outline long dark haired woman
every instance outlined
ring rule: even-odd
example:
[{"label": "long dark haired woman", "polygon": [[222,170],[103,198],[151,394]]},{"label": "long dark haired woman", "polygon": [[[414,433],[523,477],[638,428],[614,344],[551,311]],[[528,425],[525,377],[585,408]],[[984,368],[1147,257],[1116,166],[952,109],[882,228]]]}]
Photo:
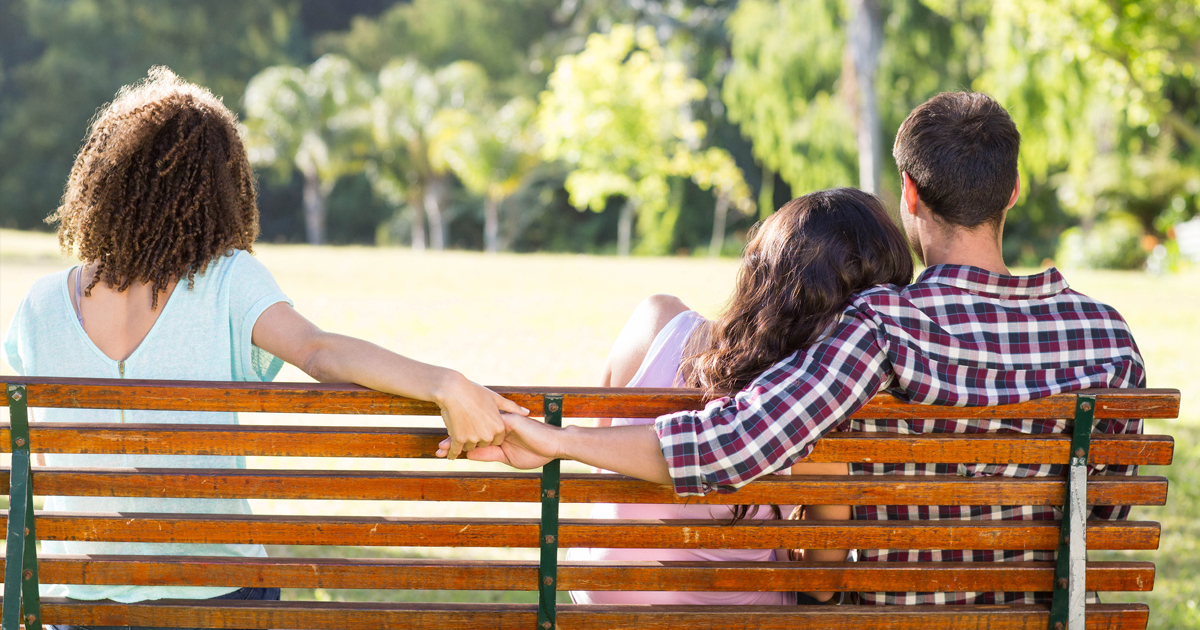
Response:
[{"label": "long dark haired woman", "polygon": [[[761,224],[746,247],[732,299],[724,314],[714,321],[705,320],[672,295],[653,295],[640,304],[623,328],[608,358],[601,385],[611,387],[701,387],[714,396],[739,391],[775,363],[811,345],[832,329],[853,294],[879,284],[905,285],[912,280],[913,264],[908,244],[878,198],[853,188],[822,190],[791,201]],[[682,505],[594,504],[592,519],[777,519],[794,506],[750,506]],[[576,603],[728,605],[796,603],[793,592],[571,592]],[[571,549],[569,560],[616,561],[759,561],[787,558],[785,550],[695,550]],[[791,473],[815,475],[846,474],[845,464],[800,464],[793,466]],[[850,518],[848,506],[809,506],[807,518],[830,520]],[[806,560],[837,561],[846,558],[844,550],[814,550],[805,554]],[[652,419],[600,420],[601,425],[650,424]],[[808,593],[808,597],[826,601],[831,593]]]}]

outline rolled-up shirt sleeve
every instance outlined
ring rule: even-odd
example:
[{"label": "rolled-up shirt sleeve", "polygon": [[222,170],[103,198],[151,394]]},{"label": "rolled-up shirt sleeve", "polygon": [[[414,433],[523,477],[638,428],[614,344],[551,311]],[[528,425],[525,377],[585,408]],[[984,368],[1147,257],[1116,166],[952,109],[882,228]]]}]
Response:
[{"label": "rolled-up shirt sleeve", "polygon": [[786,467],[811,453],[814,442],[864,405],[881,389],[891,372],[886,348],[882,347],[876,324],[852,307],[847,309],[829,335],[804,351],[795,353],[774,365],[735,396],[713,400],[702,411],[682,412],[659,417],[655,426],[677,495],[699,495],[714,491],[731,492],[758,477]]}]

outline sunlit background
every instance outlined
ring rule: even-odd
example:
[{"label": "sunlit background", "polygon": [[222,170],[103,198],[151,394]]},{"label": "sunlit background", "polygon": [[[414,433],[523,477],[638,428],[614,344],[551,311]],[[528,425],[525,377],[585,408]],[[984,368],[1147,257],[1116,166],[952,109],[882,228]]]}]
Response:
[{"label": "sunlit background", "polygon": [[[1005,261],[1025,271],[1057,264],[1075,288],[1116,306],[1128,318],[1147,361],[1150,385],[1183,391],[1181,420],[1153,423],[1148,430],[1176,436],[1168,506],[1137,512],[1164,525],[1161,550],[1144,556],[1160,566],[1154,594],[1131,597],[1152,603],[1152,628],[1200,628],[1200,370],[1200,75],[1200,3],[1195,0],[794,0],[786,1],[514,0],[222,0],[163,2],[147,0],[0,0],[0,325],[5,325],[33,280],[68,265],[43,219],[55,208],[90,118],[120,88],[160,64],[215,91],[240,116],[259,178],[263,234],[258,254],[302,312],[325,328],[363,337],[419,359],[453,366],[482,383],[501,385],[595,385],[610,344],[636,302],[653,292],[675,293],[706,315],[718,314],[730,290],[749,227],[793,196],[829,186],[857,186],[876,192],[895,211],[900,187],[890,151],[896,129],[912,108],[942,90],[986,90],[1008,108],[1022,134],[1022,194],[1005,228]],[[251,465],[395,467],[388,461],[263,461]],[[319,508],[299,502],[257,502],[256,511],[309,514]],[[244,422],[359,422],[357,418],[254,416]],[[361,513],[407,513],[411,505],[355,503],[343,508]],[[290,593],[294,596],[371,599],[376,592]],[[443,515],[471,516],[477,505],[433,505]],[[279,380],[308,380],[290,366]],[[305,555],[314,550],[278,548],[271,553]]]}]

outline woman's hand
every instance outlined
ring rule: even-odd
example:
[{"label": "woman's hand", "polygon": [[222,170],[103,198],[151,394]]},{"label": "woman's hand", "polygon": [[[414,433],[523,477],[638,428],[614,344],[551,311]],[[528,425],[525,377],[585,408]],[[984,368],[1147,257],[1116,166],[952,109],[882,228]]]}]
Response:
[{"label": "woman's hand", "polygon": [[507,431],[501,412],[523,416],[529,414],[528,410],[486,388],[467,379],[458,372],[447,370],[443,382],[433,393],[433,399],[439,406],[449,434],[446,452],[449,459],[455,459],[464,453],[486,446],[497,446],[504,442]]},{"label": "woman's hand", "polygon": [[[518,469],[531,469],[538,468],[555,459],[562,457],[559,440],[566,430],[530,418],[506,413],[501,413],[507,432],[502,444],[490,446],[482,446],[467,453],[467,457],[474,461],[500,462]],[[439,458],[447,456],[451,443],[450,438],[442,441],[436,454]]]},{"label": "woman's hand", "polygon": [[[671,484],[672,480],[653,425],[631,425],[615,427],[597,428],[575,426],[557,427],[526,417],[502,413],[508,433],[500,446],[484,446],[471,451],[466,455],[473,461],[501,462],[518,469],[530,469],[540,467],[554,459],[574,460],[596,467],[660,484]],[[443,458],[448,452],[451,441],[445,440],[439,445],[438,456]]]}]

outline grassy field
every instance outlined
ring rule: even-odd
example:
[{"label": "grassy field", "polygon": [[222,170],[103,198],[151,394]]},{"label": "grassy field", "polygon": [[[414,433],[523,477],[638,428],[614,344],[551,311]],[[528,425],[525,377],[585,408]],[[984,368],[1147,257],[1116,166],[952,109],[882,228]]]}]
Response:
[{"label": "grassy field", "polygon": [[[463,252],[415,255],[405,249],[325,248],[261,245],[257,253],[301,312],[324,328],[362,337],[415,358],[455,367],[480,383],[496,385],[595,385],[610,344],[636,303],[651,293],[674,293],[705,315],[717,314],[730,293],[737,261],[672,258],[615,258],[563,255],[486,255]],[[1066,274],[1076,289],[1115,306],[1131,324],[1147,364],[1151,386],[1179,388],[1184,395],[1180,420],[1150,423],[1148,432],[1172,434],[1176,440],[1175,464],[1163,472],[1171,481],[1169,508],[1139,508],[1134,517],[1163,521],[1161,550],[1139,556],[1154,560],[1160,566],[1154,593],[1129,599],[1152,602],[1151,628],[1200,628],[1200,443],[1200,370],[1196,369],[1200,345],[1200,269],[1181,275],[1153,279],[1141,273],[1074,271]],[[52,236],[0,230],[0,318],[5,328],[24,293],[35,279],[68,266]],[[463,504],[412,505],[398,502],[348,503],[335,509],[358,513],[463,516],[477,515],[478,506]],[[396,468],[393,461],[251,458],[254,467]],[[245,423],[391,423],[392,419],[311,416],[243,416]],[[300,501],[255,501],[256,512],[301,514],[328,513],[330,506]],[[424,593],[427,600],[530,601],[525,593]],[[289,592],[289,596],[325,599],[376,598],[371,591],[306,592]],[[470,557],[534,558],[533,550],[470,550]],[[373,549],[362,553],[453,555],[464,551]],[[422,469],[490,469],[481,464],[421,462]],[[514,505],[502,514],[489,509],[489,515],[534,516],[535,505]],[[302,382],[308,378],[290,365],[277,380]],[[271,552],[310,556],[319,549],[289,548]]]}]

